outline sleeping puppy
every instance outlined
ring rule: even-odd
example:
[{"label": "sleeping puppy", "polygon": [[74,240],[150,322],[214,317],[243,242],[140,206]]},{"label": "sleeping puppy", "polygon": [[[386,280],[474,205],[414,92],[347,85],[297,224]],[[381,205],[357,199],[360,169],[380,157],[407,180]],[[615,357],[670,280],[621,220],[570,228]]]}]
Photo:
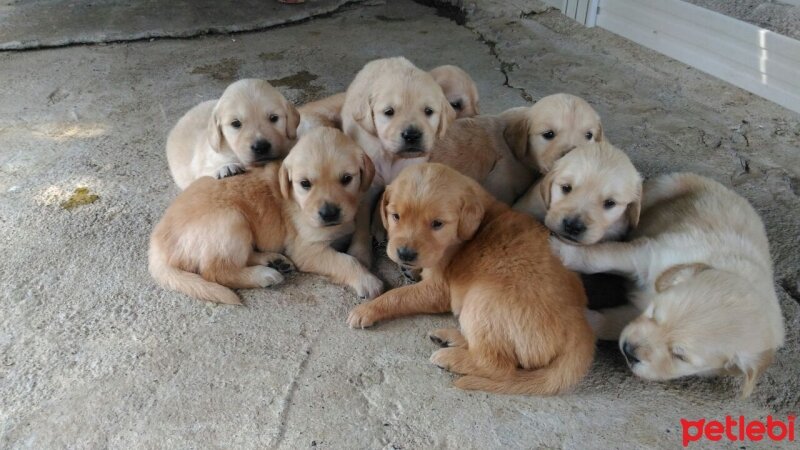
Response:
[{"label": "sleeping puppy", "polygon": [[[471,117],[479,114],[479,97],[476,84],[468,74],[457,66],[445,65],[434,68],[429,72],[442,89],[446,97],[455,111],[457,118]],[[339,93],[314,102],[310,102],[298,108],[300,112],[301,120],[298,129],[298,137],[317,127],[327,127],[342,128],[341,110],[345,99],[345,93]]]},{"label": "sleeping puppy", "polygon": [[429,72],[434,79],[441,87],[448,101],[455,111],[457,118],[473,117],[479,115],[479,96],[476,84],[472,78],[462,69],[453,65],[445,65],[434,68]]},{"label": "sleeping puppy", "polygon": [[271,286],[284,280],[281,272],[291,270],[291,264],[281,253],[288,255],[299,270],[328,276],[335,282],[351,286],[361,298],[376,297],[382,290],[382,283],[354,258],[331,248],[331,243],[354,231],[354,219],[361,196],[370,185],[374,170],[369,159],[353,141],[335,129],[321,128],[302,138],[280,166],[271,164],[247,174],[217,181],[209,177],[200,178],[177,197],[153,231],[150,242],[149,269],[153,277],[164,286],[203,300],[229,304],[240,304],[239,298],[230,288],[250,288]]},{"label": "sleeping puppy", "polygon": [[[765,229],[758,215],[746,200],[715,181],[693,174],[683,173],[662,176],[645,183],[641,221],[628,242],[611,242],[588,246],[572,246],[560,240],[552,240],[551,244],[568,267],[584,273],[615,272],[627,275],[636,284],[631,300],[641,314],[620,332],[616,329],[620,347],[633,373],[648,380],[665,380],[692,375],[739,374],[743,376],[742,395],[746,398],[752,391],[758,377],[772,361],[775,352],[784,342],[783,320],[774,288],[772,265]],[[605,310],[609,325],[625,324],[613,316],[626,310]]]},{"label": "sleeping puppy", "polygon": [[370,220],[371,210],[385,185],[391,182],[403,168],[427,161],[436,142],[444,136],[448,127],[455,117],[455,112],[450,105],[441,88],[427,72],[420,70],[404,57],[397,57],[376,60],[366,64],[348,87],[342,109],[342,124],[344,132],[362,147],[375,165],[375,177],[359,211],[356,221],[356,230],[348,253],[356,257],[367,267],[371,265],[372,247],[370,232]]},{"label": "sleeping puppy", "polygon": [[518,201],[514,205],[515,210],[529,214],[540,220],[558,237],[575,244],[588,245],[607,240],[618,240],[638,224],[641,205],[642,178],[625,153],[606,142],[582,144],[555,162],[552,169]]},{"label": "sleeping puppy", "polygon": [[561,93],[548,96],[543,98],[530,107],[513,108],[501,114],[508,124],[505,135],[517,158],[530,169],[543,175],[552,169],[554,162],[582,143],[603,141],[604,137],[599,115],[585,100],[569,94]]},{"label": "sleeping puppy", "polygon": [[444,165],[429,163],[407,168],[386,190],[381,201],[381,215],[389,234],[387,253],[392,260],[409,268],[423,270],[421,282],[395,289],[354,309],[348,319],[350,327],[361,328],[370,326],[376,322],[412,314],[452,312],[459,317],[460,329],[436,330],[430,338],[445,347],[432,355],[431,360],[436,365],[465,376],[455,381],[457,387],[502,393],[551,395],[566,391],[582,379],[591,365],[594,352],[594,338],[584,316],[586,300],[579,278],[563,266],[548,247],[548,232],[530,217],[513,211],[506,205],[494,199],[473,180]]},{"label": "sleeping puppy", "polygon": [[293,105],[266,81],[255,79],[242,79],[228,86],[220,99],[203,102],[190,110],[182,117],[171,131],[167,140],[167,158],[172,175],[179,187],[184,189],[195,180],[204,176],[221,178],[242,173],[250,168],[283,158],[294,144],[300,115]]}]

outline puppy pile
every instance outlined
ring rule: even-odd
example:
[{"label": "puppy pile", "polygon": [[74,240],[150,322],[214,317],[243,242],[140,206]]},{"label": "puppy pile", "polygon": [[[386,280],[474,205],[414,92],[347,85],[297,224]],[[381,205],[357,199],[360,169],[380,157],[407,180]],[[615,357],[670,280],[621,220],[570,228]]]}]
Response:
[{"label": "puppy pile", "polygon": [[[715,181],[688,173],[663,175],[645,183],[628,157],[608,142],[599,116],[586,101],[568,94],[553,94],[528,107],[513,108],[497,115],[479,115],[478,89],[467,73],[455,66],[440,66],[426,73],[402,57],[371,61],[355,77],[347,91],[297,108],[265,81],[249,79],[230,84],[219,100],[201,103],[179,120],[167,139],[168,166],[181,192],[156,226],[150,240],[149,270],[161,285],[210,302],[241,304],[233,289],[274,286],[292,269],[325,275],[334,282],[350,286],[366,302],[353,309],[347,320],[351,327],[362,328],[401,316],[452,311],[459,319],[459,328],[434,330],[429,337],[442,347],[431,356],[432,363],[460,375],[455,386],[501,393],[549,395],[569,391],[588,373],[594,356],[595,337],[617,341],[633,373],[645,379],[664,380],[691,375],[742,375],[742,394],[747,397],[785,339],[783,320],[773,285],[772,266],[764,225],[747,201]],[[589,312],[581,279],[571,269],[585,274],[614,273],[628,276],[633,287],[629,306]],[[413,283],[383,293],[383,282],[371,273],[374,241],[388,239],[387,254]]]}]

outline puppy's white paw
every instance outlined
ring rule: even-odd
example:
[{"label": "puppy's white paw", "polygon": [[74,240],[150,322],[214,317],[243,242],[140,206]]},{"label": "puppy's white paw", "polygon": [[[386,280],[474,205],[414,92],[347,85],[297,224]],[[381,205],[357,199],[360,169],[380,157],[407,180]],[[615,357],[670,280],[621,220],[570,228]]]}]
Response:
[{"label": "puppy's white paw", "polygon": [[228,164],[221,167],[215,172],[215,178],[220,179],[245,173],[246,169],[243,165],[236,163],[231,163],[233,164]]},{"label": "puppy's white paw", "polygon": [[368,300],[378,297],[383,291],[383,282],[379,279],[370,273],[366,273],[360,277],[358,281],[352,285],[356,292],[359,298]]},{"label": "puppy's white paw", "polygon": [[287,274],[291,273],[296,270],[293,262],[286,257],[282,255],[276,255],[276,257],[268,262],[267,266],[271,268],[276,270],[282,274]]},{"label": "puppy's white paw", "polygon": [[367,328],[373,325],[378,320],[370,303],[365,303],[358,306],[351,311],[348,317],[348,324],[350,328]]},{"label": "puppy's white paw", "polygon": [[556,237],[554,236],[550,236],[549,241],[551,249],[555,255],[559,257],[564,265],[571,269],[575,270],[575,268],[580,258],[580,253],[581,249],[577,246],[565,243]]},{"label": "puppy's white paw", "polygon": [[254,268],[256,283],[262,287],[266,287],[274,285],[284,281],[284,278],[282,274],[276,270],[270,267],[264,266],[258,266]]}]

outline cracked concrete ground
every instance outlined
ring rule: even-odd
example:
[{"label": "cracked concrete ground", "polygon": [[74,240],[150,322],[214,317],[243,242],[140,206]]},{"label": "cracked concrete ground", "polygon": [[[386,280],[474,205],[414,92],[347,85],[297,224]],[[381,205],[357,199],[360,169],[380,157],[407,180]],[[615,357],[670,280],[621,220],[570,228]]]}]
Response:
[{"label": "cracked concrete ground", "polygon": [[[800,223],[800,116],[599,29],[585,29],[534,2],[475,1],[461,14],[445,13],[405,0],[344,5],[323,18],[258,32],[117,43],[0,53],[0,175],[0,448],[299,448],[674,448],[680,444],[680,418],[785,415],[800,406],[800,312],[798,283]],[[574,393],[549,399],[462,392],[451,386],[452,377],[427,362],[435,346],[425,338],[428,330],[456,324],[451,316],[416,317],[391,322],[366,331],[347,329],[344,318],[357,301],[353,293],[313,275],[294,275],[278,288],[242,291],[247,307],[222,307],[199,302],[154,286],[145,268],[148,233],[177,192],[169,176],[164,155],[164,137],[179,115],[197,102],[217,96],[228,82],[240,77],[270,78],[291,100],[304,101],[343,90],[359,67],[373,58],[404,54],[424,68],[452,62],[465,68],[478,82],[483,112],[492,113],[562,90],[586,97],[603,116],[607,135],[649,176],[666,171],[691,170],[716,178],[748,198],[766,221],[776,267],[776,284],[789,331],[786,345],[749,400],[737,400],[734,382],[727,379],[691,379],[651,384],[632,377],[615,347],[602,344],[590,374]],[[96,16],[84,28],[46,29],[9,37],[9,23],[0,21],[2,41],[54,38],[66,43],[116,22]],[[131,39],[153,30],[170,30],[170,18],[153,13],[142,30],[131,28],[113,39]],[[380,264],[381,275],[396,285],[398,276],[384,259]],[[200,17],[194,25],[198,35],[209,29],[209,19]],[[329,13],[329,2],[306,2],[309,15],[319,6]],[[59,9],[63,2],[34,2]],[[295,13],[276,12],[273,17],[293,18]],[[153,1],[153,11],[169,2]]]}]

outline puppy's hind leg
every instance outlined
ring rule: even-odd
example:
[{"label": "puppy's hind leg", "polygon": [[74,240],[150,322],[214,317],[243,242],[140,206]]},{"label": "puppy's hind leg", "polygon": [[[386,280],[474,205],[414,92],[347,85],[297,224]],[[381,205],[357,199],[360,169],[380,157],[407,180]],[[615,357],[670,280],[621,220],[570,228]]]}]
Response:
[{"label": "puppy's hind leg", "polygon": [[442,347],[466,347],[467,341],[458,329],[452,328],[447,329],[439,329],[435,330],[428,335],[431,341]]},{"label": "puppy's hind leg", "polygon": [[233,288],[251,288],[266,287],[277,284],[283,281],[284,279],[280,272],[272,268],[261,265],[246,267],[230,267],[215,273],[215,281],[223,285]]}]

